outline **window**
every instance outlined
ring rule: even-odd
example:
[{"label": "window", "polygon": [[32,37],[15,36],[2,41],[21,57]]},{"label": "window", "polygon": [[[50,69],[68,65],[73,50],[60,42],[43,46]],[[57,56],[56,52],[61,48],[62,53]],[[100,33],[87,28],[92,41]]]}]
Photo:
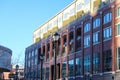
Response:
[{"label": "window", "polygon": [[58,22],[61,23],[62,21],[62,17],[61,15],[58,19]]},{"label": "window", "polygon": [[70,48],[70,49],[71,54],[74,50],[74,33],[72,32],[70,32],[69,36],[70,42],[69,40]]},{"label": "window", "polygon": [[47,67],[46,70],[46,80],[49,80],[49,67]]},{"label": "window", "polygon": [[105,24],[112,21],[112,13],[111,12],[104,15],[104,24]]},{"label": "window", "polygon": [[117,70],[120,70],[120,47],[119,47],[117,48],[116,49],[116,54],[117,66]]},{"label": "window", "polygon": [[70,14],[71,16],[74,15],[75,11],[73,7],[70,11]]},{"label": "window", "polygon": [[100,25],[100,18],[98,18],[94,20],[93,25],[93,29],[99,27]]},{"label": "window", "polygon": [[77,35],[76,40],[76,51],[82,50],[81,49],[81,28],[78,28],[76,31],[76,37]]},{"label": "window", "polygon": [[90,72],[90,55],[85,55],[84,58],[84,73],[86,74]]},{"label": "window", "polygon": [[85,33],[89,31],[90,31],[90,23],[88,23],[84,25],[84,33]]},{"label": "window", "polygon": [[90,35],[86,36],[84,38],[84,47],[89,47],[90,45]]},{"label": "window", "polygon": [[37,55],[38,54],[38,50],[36,49],[35,51],[35,55]]},{"label": "window", "polygon": [[65,54],[67,50],[67,39],[65,34],[63,37],[64,42],[63,42],[62,55],[66,55]]},{"label": "window", "polygon": [[77,11],[79,11],[81,9],[82,5],[81,3],[80,3],[76,5]]},{"label": "window", "polygon": [[68,18],[68,14],[70,13],[66,12],[64,14],[64,19],[67,19]]},{"label": "window", "polygon": [[57,24],[57,20],[58,19],[54,20],[53,25],[54,26],[58,25]]},{"label": "window", "polygon": [[93,53],[93,72],[94,74],[99,72],[100,70],[100,54],[98,53]]},{"label": "window", "polygon": [[31,57],[31,52],[29,52],[28,57],[29,60]]},{"label": "window", "polygon": [[116,35],[120,35],[120,24],[117,24],[116,27]]},{"label": "window", "polygon": [[28,67],[30,67],[30,59],[28,62]]},{"label": "window", "polygon": [[37,58],[35,58],[35,65],[37,65]]},{"label": "window", "polygon": [[68,64],[69,68],[68,66],[69,71],[68,69],[69,72],[68,73],[69,77],[74,76],[74,72],[73,74],[74,68],[74,60],[69,60]]},{"label": "window", "polygon": [[98,43],[99,42],[100,32],[99,31],[94,33],[93,34],[93,44]]},{"label": "window", "polygon": [[47,46],[46,58],[46,60],[49,60],[50,48],[50,43],[48,43]]},{"label": "window", "polygon": [[82,74],[82,58],[80,57],[78,58],[76,58],[76,65],[75,67],[76,69],[75,68],[76,76],[80,76],[78,75]]},{"label": "window", "polygon": [[104,57],[104,72],[107,72],[112,70],[112,55],[111,50],[104,51],[104,55],[103,53]]},{"label": "window", "polygon": [[106,29],[105,27],[103,34],[104,32],[104,37],[103,35],[104,39],[105,40],[111,38],[112,34],[112,32],[111,27],[107,27]]},{"label": "window", "polygon": [[32,51],[32,58],[34,55],[34,51]]},{"label": "window", "polygon": [[62,76],[63,78],[66,77],[66,65],[67,63],[66,62],[62,62]]},{"label": "window", "polygon": [[116,12],[116,17],[119,17],[120,15],[120,7],[119,7]]}]

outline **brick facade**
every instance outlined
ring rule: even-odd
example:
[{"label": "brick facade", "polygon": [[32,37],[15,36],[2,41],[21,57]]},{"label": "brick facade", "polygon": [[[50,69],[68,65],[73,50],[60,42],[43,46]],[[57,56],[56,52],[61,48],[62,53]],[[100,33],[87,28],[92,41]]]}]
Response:
[{"label": "brick facade", "polygon": [[[66,62],[66,72],[65,76],[70,80],[76,79],[77,80],[91,79],[92,80],[113,80],[113,78],[117,80],[120,80],[118,79],[120,72],[115,68],[117,67],[116,56],[116,48],[119,47],[120,47],[120,38],[118,35],[116,38],[116,24],[120,22],[120,18],[116,18],[116,11],[120,5],[120,1],[118,0],[116,0],[116,1],[98,10],[98,11],[96,14],[88,15],[82,19],[75,20],[74,24],[70,24],[57,32],[60,34],[60,42],[59,46],[60,46],[59,52],[59,56],[57,56],[57,71],[58,79],[62,79],[62,63],[65,62]],[[47,67],[49,67],[49,80],[52,80],[53,75],[54,59],[52,54],[53,52],[53,44],[52,37],[50,36],[44,39],[39,42],[32,45],[27,48],[26,49],[26,54],[25,52],[26,59],[30,54],[31,52],[37,50],[41,49],[40,52],[38,50],[38,54],[33,58],[37,58],[38,59],[38,63],[40,63],[38,56],[43,53],[45,56],[44,62],[43,64],[44,72],[45,73]],[[105,72],[104,67],[104,61],[105,51],[108,51],[106,50],[111,50],[112,54],[112,70],[107,72]],[[100,71],[94,74],[93,71],[93,53],[99,53],[100,57],[100,67],[99,65]],[[76,58],[78,58],[81,57],[82,59],[82,67],[81,65],[82,74],[78,76],[76,76],[76,68],[75,64]],[[90,72],[87,72],[90,74],[86,74],[84,71],[84,61],[85,55],[90,55]],[[104,35],[104,29],[108,27],[111,26],[112,30],[112,37],[107,40],[105,40],[103,39]],[[76,37],[77,39],[76,31],[79,27],[81,30],[81,50],[77,51],[77,43]],[[103,16],[111,11],[112,15],[112,21],[109,22],[105,24],[103,22]],[[68,75],[69,73],[69,68],[68,70],[69,65],[70,64],[68,64],[70,60],[73,60],[74,62],[73,72],[74,76],[72,76],[72,77]],[[93,44],[93,33],[97,32],[98,30],[100,35],[99,37],[99,41],[97,44]],[[85,47],[84,44],[84,37],[88,35],[90,35],[90,45],[89,47]],[[96,18],[100,18],[100,26],[94,29],[92,28],[93,26],[93,22]],[[28,69],[28,59],[25,60],[25,71],[26,75],[30,72],[28,71],[32,71],[31,65],[30,65]],[[73,50],[74,51],[70,52],[70,39],[69,37],[71,32],[74,32],[72,33],[73,35]],[[89,22],[90,24],[90,31],[84,33],[84,25]],[[50,46],[49,60],[46,59],[47,51],[47,45],[49,42]],[[66,38],[66,51],[64,56],[63,52],[64,40],[64,35]],[[41,64],[37,64],[35,69],[34,70],[38,71],[40,69],[39,66]],[[38,77],[33,77],[30,79],[34,80],[33,79],[35,80],[40,77],[36,76]],[[44,74],[44,76],[44,80],[47,78],[46,74]],[[25,78],[30,78],[30,76],[28,76]],[[37,74],[38,76],[38,72],[33,74]],[[45,47],[45,52],[44,49],[44,45]],[[31,59],[30,57],[29,61]],[[114,74],[115,71],[115,76]],[[29,63],[31,64],[31,62]]]}]

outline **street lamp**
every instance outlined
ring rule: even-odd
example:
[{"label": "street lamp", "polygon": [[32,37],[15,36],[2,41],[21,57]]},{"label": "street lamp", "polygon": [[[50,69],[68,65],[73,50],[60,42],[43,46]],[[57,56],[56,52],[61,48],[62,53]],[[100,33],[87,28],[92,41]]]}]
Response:
[{"label": "street lamp", "polygon": [[57,50],[56,46],[57,48],[57,43],[60,37],[60,35],[56,32],[55,32],[52,37],[54,42],[54,80],[56,80],[56,51],[57,53],[56,49]]},{"label": "street lamp", "polygon": [[19,65],[16,65],[16,80],[18,80],[18,75]]},{"label": "street lamp", "polygon": [[44,57],[44,55],[42,54],[40,54],[40,58],[41,64],[40,66],[41,70],[40,74],[41,80],[42,80],[42,68]]}]

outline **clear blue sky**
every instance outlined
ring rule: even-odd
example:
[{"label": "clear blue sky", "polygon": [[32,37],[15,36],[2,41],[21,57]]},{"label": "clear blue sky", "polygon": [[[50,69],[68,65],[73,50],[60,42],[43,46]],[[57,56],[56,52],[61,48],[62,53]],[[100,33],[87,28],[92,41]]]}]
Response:
[{"label": "clear blue sky", "polygon": [[23,59],[24,57],[25,48],[31,45],[32,43],[33,31],[57,13],[59,12],[69,4],[75,0],[0,0],[0,45],[6,46],[6,47],[10,48],[13,52],[13,58],[18,57],[18,56],[20,53]]}]

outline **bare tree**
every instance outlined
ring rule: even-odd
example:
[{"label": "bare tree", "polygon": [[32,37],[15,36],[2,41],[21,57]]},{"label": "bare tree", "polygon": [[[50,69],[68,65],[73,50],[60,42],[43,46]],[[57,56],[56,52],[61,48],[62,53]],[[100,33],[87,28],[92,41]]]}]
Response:
[{"label": "bare tree", "polygon": [[24,56],[22,52],[14,56],[12,56],[12,59],[11,64],[14,65],[20,65],[24,66]]}]

